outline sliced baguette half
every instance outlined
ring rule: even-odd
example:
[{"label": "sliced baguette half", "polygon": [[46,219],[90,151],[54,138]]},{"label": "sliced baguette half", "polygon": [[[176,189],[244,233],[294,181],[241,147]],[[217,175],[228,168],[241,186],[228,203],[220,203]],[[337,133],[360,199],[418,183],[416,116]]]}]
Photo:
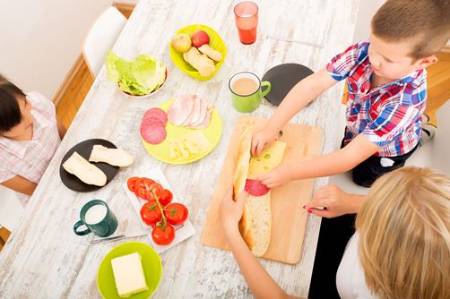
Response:
[{"label": "sliced baguette half", "polygon": [[94,162],[104,162],[113,166],[124,167],[130,166],[133,163],[134,159],[129,153],[124,150],[120,148],[108,148],[102,145],[94,145],[89,158],[89,161]]},{"label": "sliced baguette half", "polygon": [[107,183],[107,178],[104,172],[97,167],[88,162],[88,161],[76,152],[74,152],[63,164],[63,168],[68,172],[76,176],[83,182],[90,185],[103,186]]},{"label": "sliced baguette half", "polygon": [[256,197],[254,196],[248,196],[245,203],[243,215],[240,224],[240,228],[241,234],[249,248],[255,256],[259,257],[263,256],[269,247],[271,236],[271,228],[272,224],[271,209],[270,192],[264,195]]}]

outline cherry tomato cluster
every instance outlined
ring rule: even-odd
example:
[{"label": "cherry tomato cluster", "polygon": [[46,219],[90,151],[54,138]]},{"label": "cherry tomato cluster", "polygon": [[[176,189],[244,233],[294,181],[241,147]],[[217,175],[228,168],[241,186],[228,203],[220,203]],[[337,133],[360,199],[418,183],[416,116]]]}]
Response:
[{"label": "cherry tomato cluster", "polygon": [[174,225],[180,225],[184,223],[188,217],[188,209],[182,203],[171,203],[173,196],[169,190],[165,189],[157,182],[149,178],[141,177],[130,177],[127,182],[128,189],[134,193],[139,197],[147,201],[142,207],[140,211],[141,218],[143,222],[153,227],[152,238],[155,243],[161,245],[167,245],[171,243],[175,237],[175,230]]}]

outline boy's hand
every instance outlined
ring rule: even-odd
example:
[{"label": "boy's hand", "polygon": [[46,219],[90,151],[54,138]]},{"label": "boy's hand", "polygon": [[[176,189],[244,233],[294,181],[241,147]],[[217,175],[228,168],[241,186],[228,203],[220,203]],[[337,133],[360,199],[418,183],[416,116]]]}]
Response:
[{"label": "boy's hand", "polygon": [[314,195],[312,200],[303,207],[310,213],[322,217],[328,218],[332,218],[347,214],[351,214],[357,212],[355,209],[359,202],[358,196],[354,197],[350,194],[345,192],[341,189],[335,185],[328,185],[319,189]]},{"label": "boy's hand", "polygon": [[232,193],[232,188],[229,188],[226,193],[222,200],[220,207],[220,214],[222,226],[226,235],[229,236],[234,233],[238,231],[238,226],[239,222],[242,217],[243,213],[244,203],[248,193],[243,192],[238,196],[236,198],[236,202],[233,198]]},{"label": "boy's hand", "polygon": [[289,166],[285,164],[281,164],[281,165],[277,167],[268,173],[260,176],[257,179],[259,180],[269,188],[279,187],[277,186],[283,185],[291,181],[292,180],[292,176],[291,171]]},{"label": "boy's hand", "polygon": [[265,127],[265,128],[255,133],[252,137],[252,141],[251,152],[253,156],[259,156],[264,149],[265,148],[276,140],[278,139],[278,134],[279,134],[278,130],[274,130],[268,127]]}]

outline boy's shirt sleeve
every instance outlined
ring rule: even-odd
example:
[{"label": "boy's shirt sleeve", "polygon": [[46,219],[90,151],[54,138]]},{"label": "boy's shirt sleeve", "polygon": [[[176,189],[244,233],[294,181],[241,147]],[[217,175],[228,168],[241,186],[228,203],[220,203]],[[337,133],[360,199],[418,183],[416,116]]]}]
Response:
[{"label": "boy's shirt sleeve", "polygon": [[346,79],[352,72],[355,68],[363,59],[367,57],[368,53],[368,42],[360,42],[350,46],[343,52],[335,56],[331,60],[326,66],[327,71],[334,80],[339,81]]}]

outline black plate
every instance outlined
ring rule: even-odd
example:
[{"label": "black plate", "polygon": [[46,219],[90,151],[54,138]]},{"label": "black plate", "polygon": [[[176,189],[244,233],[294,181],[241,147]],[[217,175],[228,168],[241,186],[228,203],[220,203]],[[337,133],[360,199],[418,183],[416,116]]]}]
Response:
[{"label": "black plate", "polygon": [[[65,186],[72,190],[80,192],[87,192],[97,190],[101,188],[101,186],[89,185],[84,183],[79,179],[75,176],[69,173],[64,169],[62,165],[75,151],[87,160],[88,160],[94,145],[102,145],[109,148],[117,148],[114,144],[106,140],[102,139],[90,139],[79,143],[70,149],[65,155],[60,165],[60,175],[61,179]],[[90,162],[103,171],[107,177],[107,184],[114,178],[118,171],[119,167],[109,165],[109,164],[101,162],[97,163],[93,162]]]},{"label": "black plate", "polygon": [[278,106],[294,85],[306,77],[313,73],[313,71],[307,67],[303,65],[294,63],[287,63],[285,64],[277,65],[266,72],[263,77],[261,81],[269,81],[271,84],[271,90],[269,94],[264,97],[272,104]]}]

